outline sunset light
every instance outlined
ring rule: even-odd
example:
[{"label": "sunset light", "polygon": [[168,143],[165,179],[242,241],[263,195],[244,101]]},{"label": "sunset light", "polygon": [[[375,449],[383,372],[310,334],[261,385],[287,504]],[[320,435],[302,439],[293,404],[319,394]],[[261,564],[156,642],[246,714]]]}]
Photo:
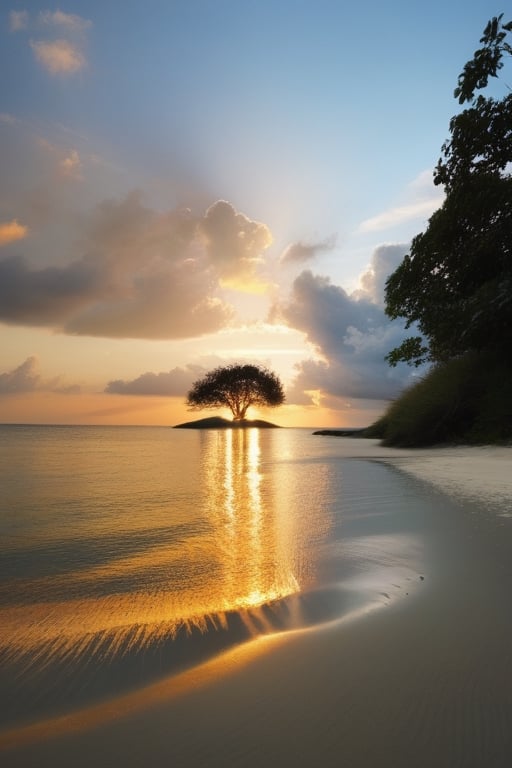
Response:
[{"label": "sunset light", "polygon": [[[312,8],[288,15],[285,2],[274,9],[220,9],[221,27],[211,4],[201,4],[201,32],[187,4],[171,7],[159,1],[151,25],[140,8],[123,14],[123,41],[110,13],[99,2],[52,10],[39,1],[24,9],[5,9],[2,33],[3,72],[19,73],[0,114],[3,192],[0,214],[0,423],[173,424],[186,421],[185,394],[197,374],[225,361],[262,364],[275,368],[286,384],[287,404],[281,419],[284,426],[330,425],[363,427],[373,421],[412,378],[406,365],[390,370],[383,357],[404,337],[404,323],[387,319],[383,310],[383,280],[406,253],[410,239],[442,201],[442,193],[433,186],[431,168],[450,115],[446,99],[420,110],[404,135],[402,113],[389,111],[385,86],[376,89],[372,106],[360,99],[360,75],[351,68],[352,51],[341,31],[354,25],[357,11],[330,7],[326,18]],[[387,67],[386,83],[401,81],[413,116],[413,99],[421,104],[424,95],[410,84],[421,79],[419,55],[403,69],[403,53],[378,55],[385,40],[368,29],[371,50]],[[321,39],[330,64],[319,57],[312,72],[297,42],[305,32]],[[366,135],[368,127],[386,109],[386,146]],[[450,96],[444,73],[429,69],[429,83]],[[135,33],[139,49],[153,52],[135,65],[130,40]],[[208,56],[208,67],[199,66],[201,52],[219,44],[223,56]],[[454,62],[461,59],[446,28],[447,47]],[[440,34],[433,16],[422,37]],[[177,53],[183,43],[193,64],[185,65]],[[375,170],[385,157],[394,157],[383,172]],[[265,30],[267,45],[261,49],[257,29]],[[412,42],[404,31],[401,43],[407,50]]]},{"label": "sunset light", "polygon": [[238,0],[4,0],[0,13],[0,763],[5,768],[503,768],[512,767],[512,608],[512,23],[510,11],[485,1]]}]

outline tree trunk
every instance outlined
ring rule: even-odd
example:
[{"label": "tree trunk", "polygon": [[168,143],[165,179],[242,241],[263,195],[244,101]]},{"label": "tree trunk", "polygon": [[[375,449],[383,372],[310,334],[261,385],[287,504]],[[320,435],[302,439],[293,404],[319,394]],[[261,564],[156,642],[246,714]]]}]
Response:
[{"label": "tree trunk", "polygon": [[236,410],[236,412],[234,412],[233,420],[236,421],[241,421],[245,419],[246,414],[248,407],[249,406],[242,407],[238,406]]}]

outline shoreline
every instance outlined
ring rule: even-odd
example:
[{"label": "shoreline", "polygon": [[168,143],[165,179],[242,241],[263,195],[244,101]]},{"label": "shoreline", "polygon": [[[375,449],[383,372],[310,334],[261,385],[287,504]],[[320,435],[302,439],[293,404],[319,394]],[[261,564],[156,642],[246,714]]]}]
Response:
[{"label": "shoreline", "polygon": [[[171,760],[182,767],[279,764],[337,766],[345,764],[355,768],[456,768],[506,768],[512,759],[512,738],[508,724],[512,707],[512,655],[509,649],[512,625],[508,591],[512,580],[512,524],[509,520],[512,491],[510,472],[511,448],[386,449],[372,441],[351,441],[350,458],[378,463],[405,479],[403,504],[416,494],[425,500],[424,509],[417,508],[411,523],[419,529],[425,549],[424,579],[410,598],[385,601],[375,610],[363,605],[360,614],[261,638],[235,647],[199,666],[118,699],[33,727],[33,743],[4,745],[7,766],[106,766],[121,759],[126,766],[165,765]],[[378,521],[385,537],[385,518],[366,522],[374,536]]]},{"label": "shoreline", "polygon": [[442,446],[414,449],[382,447],[377,439],[357,439],[358,449],[354,451],[354,457],[361,458],[367,457],[396,467],[444,493],[448,496],[459,500],[472,501],[505,517],[512,516],[512,446]]}]

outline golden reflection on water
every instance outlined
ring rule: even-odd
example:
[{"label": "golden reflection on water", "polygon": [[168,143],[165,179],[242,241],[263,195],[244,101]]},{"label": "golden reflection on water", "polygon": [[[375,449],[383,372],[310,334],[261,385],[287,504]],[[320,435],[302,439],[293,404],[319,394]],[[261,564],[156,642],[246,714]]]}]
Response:
[{"label": "golden reflection on water", "polygon": [[219,556],[219,566],[223,575],[211,585],[217,592],[213,599],[224,610],[255,607],[299,591],[298,573],[294,566],[292,552],[300,545],[299,532],[295,530],[295,540],[282,541],[279,529],[280,517],[275,510],[275,499],[261,471],[260,431],[256,429],[244,430],[227,430],[217,435],[217,444],[206,451],[205,476],[211,502],[209,509],[213,525],[214,547]]},{"label": "golden reflection on water", "polygon": [[[197,487],[197,507],[194,511],[195,529],[187,535],[113,558],[109,561],[68,572],[34,579],[26,585],[34,598],[0,608],[0,622],[3,628],[0,650],[6,658],[22,657],[30,669],[42,669],[58,658],[69,661],[90,653],[107,660],[175,638],[180,633],[205,632],[209,629],[228,629],[228,616],[234,611],[253,634],[269,630],[268,616],[257,609],[297,593],[314,570],[314,552],[308,527],[314,526],[317,540],[329,522],[299,514],[294,507],[294,488],[288,477],[272,472],[272,452],[262,460],[262,432],[256,428],[200,432],[196,476],[190,479]],[[179,506],[168,510],[169,519],[184,518],[185,513]],[[96,595],[87,593],[96,584],[105,584],[106,588]],[[121,579],[130,583],[131,589],[116,589],[115,584]],[[65,599],[51,599],[53,591],[65,595]]]}]

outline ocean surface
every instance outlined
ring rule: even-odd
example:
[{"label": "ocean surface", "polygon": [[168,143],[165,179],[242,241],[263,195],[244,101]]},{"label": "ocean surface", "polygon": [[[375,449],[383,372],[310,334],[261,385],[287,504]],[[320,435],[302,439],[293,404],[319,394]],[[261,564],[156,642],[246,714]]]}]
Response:
[{"label": "ocean surface", "polygon": [[183,430],[146,427],[0,426],[0,690],[0,728],[57,715],[145,685],[209,659],[229,647],[265,634],[333,621],[386,604],[419,582],[424,553],[416,522],[408,524],[411,506],[421,515],[415,483],[378,462],[350,458],[351,440],[316,436],[309,429]]}]

